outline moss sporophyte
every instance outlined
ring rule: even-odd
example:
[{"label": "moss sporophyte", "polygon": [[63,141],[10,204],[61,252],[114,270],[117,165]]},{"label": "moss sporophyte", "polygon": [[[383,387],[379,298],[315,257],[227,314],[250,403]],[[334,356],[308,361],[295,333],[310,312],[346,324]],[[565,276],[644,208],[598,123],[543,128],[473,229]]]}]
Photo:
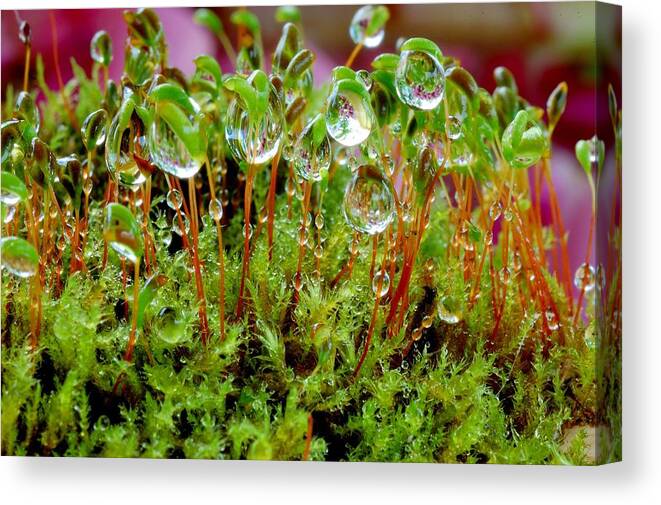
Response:
[{"label": "moss sporophyte", "polygon": [[[72,60],[73,79],[51,90],[44,75],[60,71],[56,43],[50,69],[39,53],[32,64],[30,24],[19,19],[25,54],[24,83],[18,93],[8,84],[2,109],[2,453],[36,455],[587,464],[620,459],[618,373],[621,311],[620,218],[611,216],[606,263],[592,264],[597,190],[603,176],[604,143],[596,137],[576,143],[577,164],[584,169],[593,200],[585,258],[576,272],[569,272],[568,238],[551,172],[552,139],[570,97],[565,82],[553,91],[544,110],[520,97],[514,74],[501,66],[494,71],[496,89],[485,91],[459,62],[426,38],[411,38],[398,44],[398,53],[377,54],[390,13],[383,5],[359,8],[348,31],[355,45],[344,66],[334,68],[327,82],[313,84],[314,52],[305,47],[301,11],[291,6],[275,11],[283,32],[266,66],[259,19],[243,8],[229,17],[239,42],[233,46],[220,18],[211,9],[197,9],[193,19],[213,32],[235,68],[230,74],[212,55],[197,56],[192,76],[170,66],[164,27],[152,9],[125,12],[124,72],[119,83],[108,78],[114,47],[106,31],[97,33],[90,42],[91,74]],[[621,172],[621,115],[611,87],[610,112],[616,143],[616,178]],[[569,441],[565,435],[575,427],[598,428],[601,451],[590,456],[585,432]],[[375,53],[370,68],[352,69],[360,51]],[[542,213],[541,190],[549,191],[549,217]]]}]

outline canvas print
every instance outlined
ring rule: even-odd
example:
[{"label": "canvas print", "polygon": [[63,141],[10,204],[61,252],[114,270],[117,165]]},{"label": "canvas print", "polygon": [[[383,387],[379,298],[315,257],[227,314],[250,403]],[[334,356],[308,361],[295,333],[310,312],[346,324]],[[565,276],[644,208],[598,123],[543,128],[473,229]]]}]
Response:
[{"label": "canvas print", "polygon": [[621,460],[622,269],[621,264],[621,7],[595,2],[538,3],[345,5],[91,10],[23,10],[2,12],[1,333],[2,352],[1,448],[3,456],[39,456],[590,465]]}]

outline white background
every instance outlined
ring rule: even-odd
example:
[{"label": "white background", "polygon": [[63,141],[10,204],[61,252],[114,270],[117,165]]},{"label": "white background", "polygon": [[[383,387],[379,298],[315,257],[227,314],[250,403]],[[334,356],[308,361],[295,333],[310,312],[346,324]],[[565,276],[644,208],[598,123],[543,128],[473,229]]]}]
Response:
[{"label": "white background", "polygon": [[[659,262],[660,255],[659,224],[661,217],[661,128],[661,70],[661,16],[658,1],[622,0],[623,9],[624,167],[624,462],[603,467],[589,468],[308,463],[284,463],[21,458],[0,457],[0,502],[5,503],[54,503],[89,504],[225,502],[316,503],[411,504],[427,501],[434,503],[544,504],[603,503],[661,503],[660,422],[661,316]],[[9,0],[3,8],[83,7],[82,3],[62,0],[41,1]],[[190,0],[137,1],[140,5],[167,6],[191,4]],[[94,6],[126,7],[128,2],[95,1]]]}]

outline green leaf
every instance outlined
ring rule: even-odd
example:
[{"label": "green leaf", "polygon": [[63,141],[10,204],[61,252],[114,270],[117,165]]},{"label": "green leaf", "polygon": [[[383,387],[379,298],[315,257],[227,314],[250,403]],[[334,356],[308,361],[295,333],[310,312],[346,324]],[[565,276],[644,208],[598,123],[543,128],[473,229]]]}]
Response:
[{"label": "green leaf", "polygon": [[301,14],[299,8],[295,6],[279,6],[276,10],[275,15],[275,19],[277,22],[284,23],[288,22],[295,23],[299,23],[301,20]]},{"label": "green leaf", "polygon": [[163,286],[167,280],[167,276],[160,274],[154,274],[148,279],[140,290],[138,299],[137,322],[137,328],[140,329],[143,327],[145,310],[154,299],[159,288]]},{"label": "green leaf", "polygon": [[198,8],[195,12],[193,16],[194,22],[209,29],[213,33],[218,36],[220,34],[224,32],[223,26],[221,21],[219,17],[214,12],[209,9],[205,8]]},{"label": "green leaf", "polygon": [[214,80],[216,85],[216,89],[218,89],[222,83],[222,70],[220,65],[216,59],[211,56],[207,55],[200,55],[193,60],[196,67],[196,71],[199,73],[206,73],[211,76]]},{"label": "green leaf", "polygon": [[223,84],[226,89],[237,94],[243,101],[249,115],[255,114],[257,110],[257,94],[255,90],[248,82],[245,78],[237,75],[230,75],[223,80]]},{"label": "green leaf", "polygon": [[306,70],[310,69],[314,62],[316,57],[314,53],[307,49],[301,49],[291,60],[285,72],[285,84],[290,84],[296,81]]},{"label": "green leaf", "polygon": [[254,70],[248,79],[248,83],[252,85],[256,91],[255,114],[260,117],[265,114],[268,106],[269,96],[271,89],[271,84],[266,74],[261,70]]},{"label": "green leaf", "polygon": [[171,83],[166,83],[156,86],[149,94],[149,98],[158,105],[166,102],[175,104],[186,113],[190,115],[196,114],[196,111],[191,102],[189,97],[181,87]]},{"label": "green leaf", "polygon": [[326,127],[325,115],[321,114],[318,114],[314,121],[312,126],[313,130],[313,142],[316,148],[321,144],[326,137],[327,132]]},{"label": "green leaf", "polygon": [[464,92],[471,101],[476,97],[479,89],[475,80],[471,74],[468,71],[461,67],[455,66],[446,74],[446,78],[455,84],[463,92]]},{"label": "green leaf", "polygon": [[526,168],[537,163],[546,150],[547,143],[544,133],[538,125],[534,124],[528,128],[528,115],[526,111],[519,111],[512,122],[508,125],[503,134],[502,139],[502,144],[503,156],[512,167],[518,169]]},{"label": "green leaf", "polygon": [[576,143],[575,150],[576,157],[583,169],[588,176],[592,175],[593,164],[597,170],[597,173],[601,173],[605,157],[605,144],[595,134],[591,139],[585,140],[580,140]]},{"label": "green leaf", "polygon": [[560,82],[551,93],[547,99],[546,108],[548,119],[548,124],[550,129],[553,130],[566,108],[567,100],[568,87],[566,82]]},{"label": "green leaf", "polygon": [[505,67],[500,66],[495,68],[493,73],[495,82],[496,82],[497,86],[502,86],[511,89],[516,96],[518,93],[518,87],[514,77],[510,70]]},{"label": "green leaf", "polygon": [[425,38],[414,37],[416,38],[411,38],[405,41],[400,48],[400,52],[409,51],[420,51],[425,52],[435,57],[440,64],[443,58],[442,50],[434,42]]},{"label": "green leaf", "polygon": [[232,13],[230,19],[233,24],[246,27],[252,34],[256,37],[260,35],[260,24],[258,19],[256,15],[250,11],[245,9],[237,10]]},{"label": "green leaf", "polygon": [[383,53],[374,58],[371,64],[372,68],[376,70],[395,71],[398,65],[400,57],[396,54],[390,53]]},{"label": "green leaf", "polygon": [[33,245],[24,239],[17,237],[5,237],[0,240],[0,255],[2,259],[2,265],[15,275],[22,277],[28,277],[34,275],[38,269],[39,261],[39,256]]},{"label": "green leaf", "polygon": [[1,171],[0,174],[0,187],[3,193],[10,193],[18,197],[19,201],[25,201],[28,197],[28,191],[24,183],[15,175],[5,171]]},{"label": "green leaf", "polygon": [[104,213],[104,239],[110,242],[118,244],[129,249],[131,253],[138,258],[142,256],[142,245],[140,228],[134,216],[128,208],[118,203],[109,203],[106,207]]},{"label": "green leaf", "polygon": [[206,138],[199,129],[191,123],[188,116],[176,105],[172,102],[165,101],[159,104],[157,110],[157,114],[166,121],[168,125],[184,144],[193,158],[199,159],[204,157],[206,153]]},{"label": "green leaf", "polygon": [[338,81],[345,79],[349,79],[354,80],[356,79],[356,72],[349,68],[345,66],[337,66],[332,69],[331,74],[331,78],[333,82]]},{"label": "green leaf", "polygon": [[617,98],[612,84],[609,84],[608,88],[609,106],[609,112],[613,126],[616,126],[617,124],[618,107]]}]

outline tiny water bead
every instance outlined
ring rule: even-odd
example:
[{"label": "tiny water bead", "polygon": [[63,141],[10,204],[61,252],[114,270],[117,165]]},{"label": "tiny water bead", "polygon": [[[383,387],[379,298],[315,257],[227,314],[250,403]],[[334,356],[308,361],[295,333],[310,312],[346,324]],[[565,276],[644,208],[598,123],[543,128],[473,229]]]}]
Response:
[{"label": "tiny water bead", "polygon": [[238,98],[232,100],[226,113],[225,135],[230,151],[237,161],[244,161],[253,165],[259,165],[269,162],[276,154],[280,146],[284,130],[283,107],[278,94],[273,85],[269,83],[269,97],[266,111],[259,118],[251,117],[244,103]]},{"label": "tiny water bead", "polygon": [[389,290],[390,286],[390,276],[386,271],[380,270],[374,274],[372,281],[372,289],[377,298],[381,298],[387,294]]},{"label": "tiny water bead", "polygon": [[578,268],[575,273],[574,280],[574,284],[577,289],[582,290],[587,293],[593,290],[595,286],[596,276],[594,267],[587,263],[582,263]]},{"label": "tiny water bead", "polygon": [[445,77],[442,65],[433,55],[424,51],[416,50],[408,50],[401,53],[400,60],[396,70],[395,83],[397,93],[401,100],[411,107],[422,110],[431,110],[437,107],[443,99],[445,87]]},{"label": "tiny water bead", "polygon": [[7,224],[11,222],[14,218],[16,214],[16,205],[10,205],[2,204],[2,212],[3,218],[2,220],[4,224]]},{"label": "tiny water bead", "polygon": [[545,312],[546,325],[550,331],[555,331],[559,329],[560,325],[556,312],[550,309]]},{"label": "tiny water bead", "polygon": [[459,301],[456,297],[448,295],[443,297],[439,302],[437,306],[437,312],[440,319],[447,324],[456,324],[460,322],[462,318],[462,313]]},{"label": "tiny water bead", "polygon": [[183,196],[179,190],[175,188],[173,188],[168,191],[167,196],[167,203],[170,208],[175,211],[181,208],[183,203]]},{"label": "tiny water bead", "polygon": [[366,47],[371,48],[376,47],[381,44],[384,38],[385,32],[382,24],[376,31],[370,30],[370,26],[373,22],[374,16],[379,14],[379,9],[383,9],[383,6],[368,5],[358,9],[354,15],[350,24],[349,33],[352,40],[355,44],[361,44]]},{"label": "tiny water bead", "polygon": [[136,263],[142,255],[141,233],[140,228],[130,210],[117,202],[106,205],[104,217],[104,238],[113,250],[132,263]]},{"label": "tiny water bead", "polygon": [[0,254],[2,267],[15,276],[22,278],[27,278],[36,274],[39,267],[39,256],[34,246],[22,238],[16,237],[4,237],[0,239]]},{"label": "tiny water bead", "polygon": [[450,140],[456,140],[460,138],[462,134],[462,123],[460,119],[453,115],[449,115],[447,122],[447,135]]},{"label": "tiny water bead", "polygon": [[327,102],[326,121],[328,134],[339,143],[349,147],[357,145],[365,141],[371,132],[374,121],[373,113],[368,96],[363,86],[355,81],[343,80],[335,84]]},{"label": "tiny water bead", "polygon": [[214,220],[219,221],[223,218],[223,207],[220,201],[216,197],[209,202],[209,214]]},{"label": "tiny water bead", "polygon": [[15,108],[15,116],[20,119],[24,120],[31,125],[35,132],[38,133],[40,128],[40,113],[33,96],[25,91],[21,91],[18,95]]},{"label": "tiny water bead", "polygon": [[293,160],[294,168],[299,176],[309,181],[320,181],[328,170],[331,162],[331,146],[330,141],[326,133],[326,127],[323,116],[319,114],[309,122],[302,131],[295,144]]},{"label": "tiny water bead", "polygon": [[343,210],[346,221],[356,231],[373,235],[383,232],[392,221],[395,214],[395,204],[393,192],[389,183],[375,166],[367,164],[360,167],[353,176],[346,188],[343,203]]},{"label": "tiny water bead", "polygon": [[373,81],[368,71],[364,69],[361,69],[356,72],[356,76],[368,91],[371,89]]}]

